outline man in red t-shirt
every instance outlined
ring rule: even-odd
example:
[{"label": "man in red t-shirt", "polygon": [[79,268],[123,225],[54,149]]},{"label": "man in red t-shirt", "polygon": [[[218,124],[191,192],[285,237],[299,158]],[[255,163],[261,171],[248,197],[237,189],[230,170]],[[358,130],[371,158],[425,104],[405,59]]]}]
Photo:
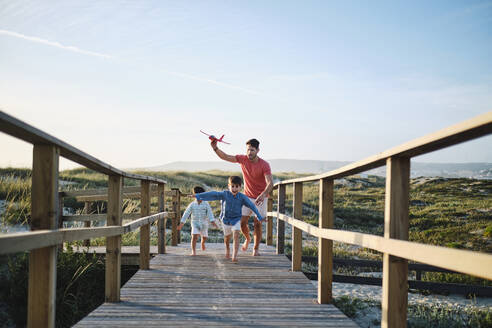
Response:
[{"label": "man in red t-shirt", "polygon": [[[234,163],[240,163],[245,183],[244,194],[257,206],[258,210],[263,217],[266,217],[267,209],[267,199],[269,194],[273,188],[273,183],[270,165],[264,160],[258,157],[259,147],[259,141],[255,139],[251,139],[246,142],[247,147],[246,151],[246,155],[235,155],[237,156],[228,155],[218,148],[217,144],[217,140],[212,141],[211,145],[216,154],[222,159]],[[246,239],[242,247],[242,251],[246,251],[251,240],[248,224],[248,219],[254,213],[248,208],[243,206],[242,211],[241,226],[241,230]],[[261,242],[262,232],[262,224],[255,215],[254,220],[254,245],[253,256],[259,256],[259,246]]]}]

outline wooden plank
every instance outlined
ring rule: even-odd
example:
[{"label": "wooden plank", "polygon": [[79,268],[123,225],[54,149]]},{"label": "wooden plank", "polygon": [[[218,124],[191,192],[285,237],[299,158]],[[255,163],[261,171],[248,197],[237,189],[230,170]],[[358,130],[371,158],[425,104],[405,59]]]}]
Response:
[{"label": "wooden plank", "polygon": [[[84,202],[84,207],[83,212],[85,215],[89,215],[90,210],[91,202]],[[90,228],[91,226],[91,221],[85,221],[84,223],[84,227],[86,228]],[[83,243],[84,246],[90,246],[90,239],[86,239]],[[66,216],[65,216],[61,219],[64,220],[66,219]],[[105,215],[104,218],[105,219],[106,219]]]},{"label": "wooden plank", "polygon": [[[111,237],[107,237],[106,243],[105,280],[105,302],[119,302],[120,298],[121,272],[121,235]],[[123,177],[119,176],[108,176],[108,201],[107,222],[107,226],[122,226],[122,199]]]},{"label": "wooden plank", "polygon": [[[166,234],[165,219],[159,219],[158,222],[158,241],[157,239],[158,247],[158,253],[161,254],[165,254],[166,250]],[[165,184],[159,184],[158,187],[158,194],[159,212],[164,212],[165,210]]]},{"label": "wooden plank", "polygon": [[[31,199],[31,230],[57,229],[57,219],[59,207],[58,200],[59,149],[49,145],[41,145],[35,144],[33,148],[33,161]],[[29,257],[28,307],[27,312],[27,327],[55,327],[56,299],[56,276],[57,246],[58,242],[49,247],[39,248],[31,251]]]},{"label": "wooden plank", "polygon": [[307,182],[316,181],[323,178],[336,179],[360,173],[375,168],[386,165],[386,160],[391,157],[412,157],[428,153],[436,150],[441,149],[467,141],[491,134],[492,132],[492,111],[491,111],[465,121],[443,129],[437,132],[416,139],[382,152],[378,154],[329,172],[311,176],[300,178],[286,180],[276,183],[275,186],[282,184],[288,184],[298,182]]},{"label": "wooden plank", "polygon": [[289,271],[290,263],[284,255],[275,255],[275,248],[260,244],[261,257],[254,257],[239,253],[239,263],[234,264],[224,258],[224,244],[208,244],[207,250],[195,256],[188,256],[190,245],[169,246],[165,255],[156,255],[151,262],[150,270],[139,270],[122,288],[121,302],[104,304],[77,323],[75,327],[111,326],[126,327],[132,326],[159,327],[165,326],[180,327],[323,327],[356,327],[358,326],[332,305],[313,302],[316,296],[315,288],[302,273]]},{"label": "wooden plank", "polygon": [[[410,162],[409,158],[393,158],[388,158],[387,165],[385,201],[385,219],[384,237],[394,239],[408,240],[409,230],[409,206]],[[382,316],[381,326],[384,327],[406,327],[407,320],[408,286],[408,268],[407,259],[396,257],[388,253],[383,253],[383,260]]]},{"label": "wooden plank", "polygon": [[57,245],[66,242],[81,240],[90,238],[94,238],[114,236],[133,231],[144,225],[150,224],[158,220],[167,216],[166,212],[145,217],[121,226],[82,228],[75,228],[52,230],[43,230],[2,235],[0,237],[0,254],[7,254],[31,250],[44,247]]},{"label": "wooden plank", "polygon": [[108,175],[119,175],[134,179],[150,181],[158,183],[167,183],[164,180],[149,176],[145,176],[126,172],[115,168],[80,150],[32,126],[9,115],[2,111],[0,111],[0,131],[22,140],[32,143],[33,145],[40,144],[51,145],[59,149],[60,155],[70,160],[80,164],[86,167]]},{"label": "wooden plank", "polygon": [[[266,244],[270,246],[273,245],[273,221],[272,216],[267,216],[266,239]],[[267,209],[268,212],[271,212],[273,208],[273,201],[271,193],[268,198]]]},{"label": "wooden plank", "polygon": [[[180,219],[178,211],[178,193],[175,193],[172,198],[172,208],[175,215],[171,223],[172,223],[172,229],[171,234],[172,232],[171,239],[171,245],[173,246],[177,246],[178,244],[178,232],[177,228],[178,224],[178,220]],[[176,191],[178,189],[174,188],[172,190]]]},{"label": "wooden plank", "polygon": [[[102,222],[106,221],[107,215],[108,214],[91,214],[89,215],[81,215],[63,216],[63,220],[67,222],[88,222],[90,223],[91,221],[98,222]],[[141,213],[123,213],[122,216],[123,220],[134,220],[138,219],[142,217]],[[171,212],[167,212],[169,216],[170,215],[175,215]],[[156,214],[158,213],[151,213],[151,215]]]},{"label": "wooden plank", "polygon": [[[318,238],[318,302],[322,304],[332,303],[333,259],[333,242],[330,240],[322,238]],[[333,187],[334,185],[333,180],[321,179],[319,183],[319,197],[320,201],[319,206],[319,229],[328,228],[332,229],[334,224],[334,210],[333,206],[334,198]]]},{"label": "wooden plank", "polygon": [[465,274],[467,274],[481,278],[492,280],[492,255],[484,253],[454,249],[438,246],[428,245],[400,240],[390,239],[369,234],[331,229],[322,229],[301,221],[295,219],[283,214],[278,214],[272,211],[270,215],[279,215],[278,219],[293,225],[312,236],[318,237],[369,248],[384,253],[388,253],[401,258],[431,265]]},{"label": "wooden plank", "polygon": [[[181,194],[179,190],[179,189],[176,188],[176,208],[175,212],[176,212],[175,220],[173,220],[173,224],[175,224],[177,229],[178,222],[180,221],[181,217]],[[181,243],[181,230],[177,230],[177,242],[178,244]]]},{"label": "wooden plank", "polygon": [[[285,223],[283,220],[277,219],[277,229],[276,244],[276,248],[277,254],[284,254],[285,234]],[[285,207],[286,189],[286,185],[280,185],[278,189],[277,216],[278,218],[280,214],[285,214]]]},{"label": "wooden plank", "polygon": [[[292,271],[301,271],[302,261],[301,259],[302,255],[302,231],[296,227],[292,225]],[[294,183],[293,198],[293,212],[294,218],[298,220],[302,220],[302,183],[296,182],[298,183]]]},{"label": "wooden plank", "polygon": [[[149,270],[150,254],[150,224],[147,224],[140,227],[140,269],[145,270]],[[150,212],[150,183],[147,181],[141,181],[141,213],[143,217],[148,216]]]}]

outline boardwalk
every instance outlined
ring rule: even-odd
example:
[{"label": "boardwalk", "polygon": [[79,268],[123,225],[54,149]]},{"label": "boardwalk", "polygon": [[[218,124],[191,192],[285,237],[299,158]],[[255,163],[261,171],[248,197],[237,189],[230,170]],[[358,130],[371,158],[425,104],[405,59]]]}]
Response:
[{"label": "boardwalk", "polygon": [[316,300],[316,290],[308,279],[300,272],[290,272],[290,262],[284,255],[275,255],[274,248],[262,245],[262,257],[252,257],[241,252],[238,265],[223,258],[223,244],[207,244],[209,248],[195,257],[188,256],[189,244],[167,248],[167,254],[154,257],[151,261],[150,270],[137,272],[125,285],[121,290],[121,303],[105,303],[77,324],[76,327],[95,327],[99,326],[128,327],[170,326],[175,327],[211,326],[230,327],[246,326],[265,327],[273,326],[336,327],[356,327],[358,326],[332,305],[317,305]]}]

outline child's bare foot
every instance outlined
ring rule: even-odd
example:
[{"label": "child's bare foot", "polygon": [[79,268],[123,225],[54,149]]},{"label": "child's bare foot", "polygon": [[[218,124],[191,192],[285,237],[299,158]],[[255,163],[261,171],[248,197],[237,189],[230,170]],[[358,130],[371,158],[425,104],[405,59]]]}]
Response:
[{"label": "child's bare foot", "polygon": [[196,256],[196,253],[192,252],[191,254],[190,252],[190,256]]},{"label": "child's bare foot", "polygon": [[248,248],[249,244],[251,240],[251,237],[247,236],[245,242],[244,242],[242,247],[241,248],[242,251],[246,251]]},{"label": "child's bare foot", "polygon": [[206,249],[205,242],[204,244],[202,241],[201,246],[201,248],[204,252]]},{"label": "child's bare foot", "polygon": [[232,261],[234,263],[238,263],[238,259],[236,258],[232,258],[231,262]]},{"label": "child's bare foot", "polygon": [[258,249],[254,249],[252,255],[253,256],[260,256],[259,250]]},{"label": "child's bare foot", "polygon": [[226,254],[225,257],[227,259],[231,259],[231,256],[228,254]]}]

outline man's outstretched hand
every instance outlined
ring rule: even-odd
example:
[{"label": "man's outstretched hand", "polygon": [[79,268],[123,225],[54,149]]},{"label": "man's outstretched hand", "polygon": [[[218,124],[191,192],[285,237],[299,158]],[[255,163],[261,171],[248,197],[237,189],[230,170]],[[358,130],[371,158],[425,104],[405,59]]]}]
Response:
[{"label": "man's outstretched hand", "polygon": [[217,140],[212,140],[210,144],[211,144],[212,149],[214,149],[214,151],[217,147]]}]

